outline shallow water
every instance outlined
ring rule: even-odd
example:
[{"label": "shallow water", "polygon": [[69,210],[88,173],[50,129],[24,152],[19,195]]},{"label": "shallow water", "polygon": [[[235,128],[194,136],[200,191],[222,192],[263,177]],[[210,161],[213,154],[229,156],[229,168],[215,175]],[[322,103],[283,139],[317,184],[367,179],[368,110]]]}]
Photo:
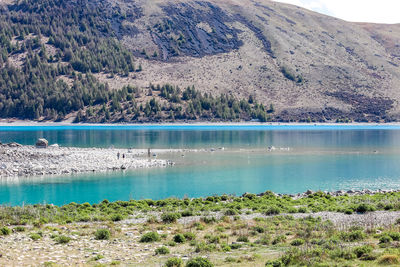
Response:
[{"label": "shallow water", "polygon": [[[154,127],[70,127],[0,127],[0,141],[5,142],[15,141],[24,144],[33,144],[38,137],[45,137],[52,143],[57,143],[63,146],[97,147],[176,148],[207,148],[208,152],[201,152],[167,155],[161,157],[171,158],[177,163],[174,167],[166,168],[57,177],[47,177],[15,179],[0,179],[0,202],[4,204],[18,205],[24,203],[46,203],[63,204],[71,202],[98,202],[104,199],[121,200],[149,198],[158,199],[174,196],[179,197],[195,197],[226,193],[239,195],[245,192],[259,193],[268,190],[284,193],[293,193],[302,192],[308,189],[317,190],[400,188],[400,129],[396,127],[361,126],[357,127],[310,126],[304,127],[295,126],[273,127],[217,127],[213,126],[201,127],[169,127],[165,129],[160,126]],[[278,149],[268,153],[267,146],[274,146]],[[290,147],[289,151],[279,151],[280,147]]]}]

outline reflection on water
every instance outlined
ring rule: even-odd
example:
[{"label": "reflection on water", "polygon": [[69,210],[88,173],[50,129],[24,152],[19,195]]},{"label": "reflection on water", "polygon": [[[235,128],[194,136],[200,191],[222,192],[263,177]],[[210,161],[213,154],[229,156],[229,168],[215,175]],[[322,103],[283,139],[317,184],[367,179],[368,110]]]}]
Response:
[{"label": "reflection on water", "polygon": [[82,127],[64,129],[43,127],[36,130],[28,130],[37,128],[0,127],[0,139],[3,143],[10,142],[17,142],[23,144],[32,145],[40,136],[48,139],[50,143],[57,143],[64,146],[93,147],[128,147],[145,148],[149,147],[160,148],[190,148],[213,147],[236,147],[244,148],[249,147],[256,148],[269,146],[286,147],[311,147],[323,149],[327,148],[374,147],[395,147],[400,148],[400,130],[378,128],[374,129],[339,130],[334,127],[324,128],[316,127],[309,129],[298,129],[294,126],[282,128],[276,127],[263,129],[259,127],[244,127],[244,130],[238,130],[232,127],[227,127],[227,131],[224,127],[200,127],[194,130],[189,130],[184,127],[177,127],[165,130],[161,129],[141,129],[107,128],[103,129]]},{"label": "reflection on water", "polygon": [[[47,177],[15,179],[0,179],[0,202],[14,205],[25,203],[46,203],[63,204],[71,202],[98,202],[104,199],[121,200],[149,198],[158,199],[174,196],[179,197],[187,196],[196,197],[222,193],[237,194],[248,192],[258,193],[268,190],[284,193],[296,193],[308,190],[371,189],[400,188],[400,130],[374,129],[339,130],[335,129],[293,130],[209,130],[140,130],[136,131],[127,129],[113,130],[96,130],[92,129],[78,130],[67,129],[46,131],[0,131],[0,139],[4,142],[15,141],[30,145],[38,136],[48,138],[51,143],[80,146],[108,146],[113,145],[121,147],[208,148],[207,152],[181,153],[159,156],[173,159],[177,163],[174,167],[58,177]],[[290,151],[267,151],[267,146],[290,147]],[[209,148],[215,148],[213,152]]]}]

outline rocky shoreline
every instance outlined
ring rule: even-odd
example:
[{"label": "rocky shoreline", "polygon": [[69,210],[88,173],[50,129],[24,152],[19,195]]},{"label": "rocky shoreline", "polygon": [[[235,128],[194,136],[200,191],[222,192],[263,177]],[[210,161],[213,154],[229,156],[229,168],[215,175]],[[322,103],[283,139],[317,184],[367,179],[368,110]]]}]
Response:
[{"label": "rocky shoreline", "polygon": [[46,148],[37,148],[33,146],[25,146],[16,143],[0,144],[0,177],[4,178],[13,177],[31,176],[52,175],[62,175],[89,172],[101,172],[113,170],[121,170],[141,168],[164,167],[174,164],[171,161],[163,159],[157,159],[155,155],[170,152],[177,152],[173,150],[152,150],[150,158],[147,155],[148,150],[142,149],[129,149],[101,148],[84,148],[68,147],[50,146]]}]

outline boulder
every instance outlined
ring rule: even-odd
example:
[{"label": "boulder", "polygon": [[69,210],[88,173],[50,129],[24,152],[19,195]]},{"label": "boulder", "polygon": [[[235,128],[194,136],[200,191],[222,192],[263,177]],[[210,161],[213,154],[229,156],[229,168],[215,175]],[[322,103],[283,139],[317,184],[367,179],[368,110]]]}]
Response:
[{"label": "boulder", "polygon": [[309,195],[313,194],[313,191],[312,190],[308,190],[304,193],[307,195]]},{"label": "boulder", "polygon": [[41,138],[37,140],[35,144],[36,148],[47,148],[48,146],[48,141],[46,140],[47,139]]},{"label": "boulder", "polygon": [[14,142],[10,142],[12,143],[8,143],[7,146],[10,147],[22,147],[22,145],[18,143]]}]

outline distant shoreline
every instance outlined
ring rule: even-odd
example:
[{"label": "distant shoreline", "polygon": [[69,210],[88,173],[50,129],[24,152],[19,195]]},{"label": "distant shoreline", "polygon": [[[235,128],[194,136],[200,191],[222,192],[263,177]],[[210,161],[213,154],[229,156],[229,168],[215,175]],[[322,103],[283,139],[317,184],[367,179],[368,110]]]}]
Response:
[{"label": "distant shoreline", "polygon": [[260,127],[273,126],[291,126],[302,127],[325,126],[355,127],[367,127],[376,126],[378,127],[383,126],[388,127],[386,126],[400,127],[400,122],[382,123],[359,123],[355,122],[351,123],[336,123],[332,122],[320,123],[304,123],[296,122],[292,123],[288,122],[267,122],[263,123],[259,122],[188,122],[166,123],[161,122],[159,123],[83,123],[61,122],[45,122],[27,121],[19,120],[11,121],[4,119],[0,119],[0,127],[13,126],[36,126],[43,127],[50,126],[54,127],[61,126],[67,126],[88,127],[92,126],[97,127],[101,126],[110,127],[160,127],[164,126],[168,127],[199,126],[197,127],[208,126],[214,126],[218,127],[223,126],[233,127],[248,126],[256,126]]}]

